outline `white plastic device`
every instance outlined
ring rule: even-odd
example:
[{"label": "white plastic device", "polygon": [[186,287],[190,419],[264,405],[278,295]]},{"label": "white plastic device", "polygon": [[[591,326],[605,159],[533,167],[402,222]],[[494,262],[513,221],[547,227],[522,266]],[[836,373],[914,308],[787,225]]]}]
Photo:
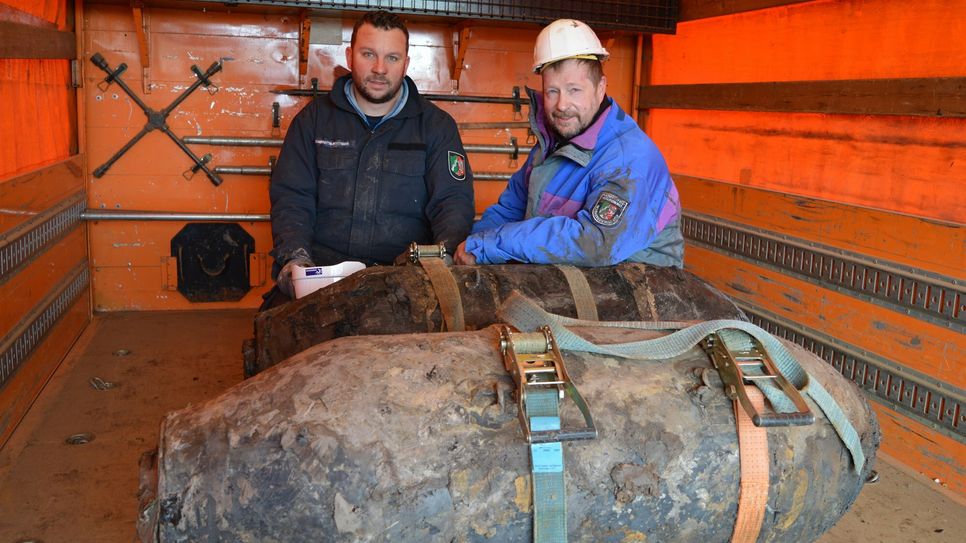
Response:
[{"label": "white plastic device", "polygon": [[306,267],[294,266],[292,277],[296,298],[301,298],[325,286],[329,285],[366,267],[363,263],[356,261],[346,261],[335,265],[327,266]]}]

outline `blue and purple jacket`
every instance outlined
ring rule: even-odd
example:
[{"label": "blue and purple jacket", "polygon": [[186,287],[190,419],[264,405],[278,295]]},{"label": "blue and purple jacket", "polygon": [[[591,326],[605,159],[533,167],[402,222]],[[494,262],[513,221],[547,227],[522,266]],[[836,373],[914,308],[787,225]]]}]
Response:
[{"label": "blue and purple jacket", "polygon": [[497,203],[487,209],[473,228],[464,248],[482,264],[496,264],[511,261],[544,264],[568,264],[587,267],[611,265],[626,261],[648,263],[659,266],[683,267],[684,244],[680,229],[681,210],[678,193],[662,155],[654,144],[628,115],[609,96],[604,99],[605,109],[587,129],[555,150],[553,137],[545,122],[542,96],[528,88],[531,101],[530,122],[538,141],[521,169],[514,173]]}]

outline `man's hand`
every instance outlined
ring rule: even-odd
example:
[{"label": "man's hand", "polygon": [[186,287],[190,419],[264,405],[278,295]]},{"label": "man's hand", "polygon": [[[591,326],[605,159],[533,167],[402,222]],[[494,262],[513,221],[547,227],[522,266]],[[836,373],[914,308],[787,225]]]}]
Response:
[{"label": "man's hand", "polygon": [[292,278],[293,271],[295,266],[306,267],[314,267],[313,262],[306,258],[298,257],[290,260],[282,267],[276,279],[276,284],[281,291],[294,300],[295,299],[294,288]]},{"label": "man's hand", "polygon": [[465,251],[465,241],[464,241],[458,245],[456,252],[454,256],[454,260],[455,264],[460,265],[476,265],[476,259],[474,255]]}]

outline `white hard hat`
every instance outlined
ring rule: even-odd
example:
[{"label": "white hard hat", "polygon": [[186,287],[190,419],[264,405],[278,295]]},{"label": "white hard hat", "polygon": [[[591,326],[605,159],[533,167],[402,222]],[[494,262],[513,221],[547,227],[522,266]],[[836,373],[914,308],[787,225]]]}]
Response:
[{"label": "white hard hat", "polygon": [[559,19],[546,26],[540,33],[537,38],[534,50],[534,60],[533,69],[534,73],[540,73],[544,66],[569,58],[580,58],[606,60],[610,55],[591,28],[581,21],[570,19]]}]

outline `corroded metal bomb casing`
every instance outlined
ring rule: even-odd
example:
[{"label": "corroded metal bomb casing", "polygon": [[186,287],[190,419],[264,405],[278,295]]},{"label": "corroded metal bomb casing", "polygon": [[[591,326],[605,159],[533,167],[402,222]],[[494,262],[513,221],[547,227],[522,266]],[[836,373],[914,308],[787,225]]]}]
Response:
[{"label": "corroded metal bomb casing", "polygon": [[[157,498],[142,514],[142,532],[152,541],[395,541],[528,541],[532,526],[529,454],[518,421],[512,384],[500,355],[498,327],[472,332],[340,338],[315,347],[231,389],[216,399],[169,414],[162,424],[158,457]],[[571,541],[728,542],[735,521],[740,475],[734,412],[705,353],[695,347],[679,357],[661,362],[644,362],[569,351],[562,353],[571,377],[590,406],[599,432],[598,440],[564,443],[568,527]],[[767,507],[759,541],[809,542],[835,523],[857,496],[866,473],[855,473],[848,451],[815,404],[816,422],[810,426],[768,429],[770,480]],[[830,392],[856,427],[867,459],[872,459],[880,437],[875,417],[857,389],[815,356],[793,344],[787,346],[803,367]],[[620,329],[576,329],[602,344],[644,339],[645,332]],[[563,422],[582,421],[576,409],[564,402]]]},{"label": "corroded metal bomb casing", "polygon": [[[443,320],[436,294],[424,269],[419,266],[370,267],[305,297],[256,316],[254,340],[245,347],[245,374],[253,375],[305,349],[336,337],[442,331]],[[626,263],[615,266],[579,269],[587,281],[601,321],[635,320],[658,321],[677,321],[743,318],[743,313],[726,296],[691,273],[680,269],[651,267],[643,264]],[[481,329],[496,322],[496,309],[515,291],[535,300],[550,313],[576,317],[574,297],[562,271],[554,266],[524,265],[497,265],[493,266],[456,266],[449,268],[459,288],[467,330]]]}]

